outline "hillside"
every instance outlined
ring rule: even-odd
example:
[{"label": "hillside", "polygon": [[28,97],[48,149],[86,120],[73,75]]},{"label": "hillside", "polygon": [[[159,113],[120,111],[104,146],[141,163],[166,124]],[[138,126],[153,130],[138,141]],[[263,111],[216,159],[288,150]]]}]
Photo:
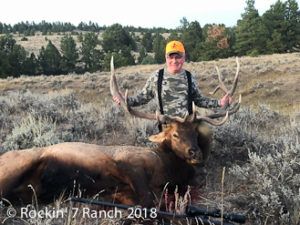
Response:
[{"label": "hillside", "polygon": [[[255,107],[259,104],[265,104],[274,110],[278,111],[283,114],[288,114],[294,116],[300,112],[300,90],[299,86],[300,80],[300,53],[292,53],[290,54],[278,54],[255,57],[242,57],[239,59],[240,63],[240,78],[237,93],[242,94],[243,100],[243,105],[252,105]],[[48,93],[54,91],[62,91],[68,89],[74,90],[77,96],[85,102],[98,103],[102,102],[106,98],[110,98],[109,87],[109,72],[100,72],[92,74],[86,73],[82,75],[73,74],[57,76],[23,76],[19,78],[9,78],[0,80],[0,89],[1,95],[6,95],[10,91],[29,91],[35,93]],[[234,76],[236,68],[235,58],[229,58],[216,61],[186,63],[185,68],[190,71],[196,76],[200,90],[203,95],[209,95],[208,92],[213,90],[217,84],[217,75],[215,66],[218,66],[226,82],[230,82]],[[120,68],[116,70],[120,85],[123,90],[129,89],[129,95],[135,93],[142,88],[151,72],[163,67],[163,65],[140,65]]]}]

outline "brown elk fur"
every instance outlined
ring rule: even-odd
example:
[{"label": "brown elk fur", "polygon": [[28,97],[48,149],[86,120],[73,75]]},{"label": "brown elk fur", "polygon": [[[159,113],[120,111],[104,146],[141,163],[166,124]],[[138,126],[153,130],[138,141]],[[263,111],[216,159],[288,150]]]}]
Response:
[{"label": "brown elk fur", "polygon": [[[81,143],[62,143],[47,147],[14,151],[10,151],[0,156],[0,195],[15,204],[28,203],[32,201],[32,190],[27,185],[32,185],[40,203],[50,203],[63,192],[76,195],[79,187],[85,196],[89,197],[103,190],[102,196],[109,196],[119,202],[127,205],[140,204],[147,206],[153,205],[154,197],[167,183],[171,185],[186,185],[190,183],[194,175],[193,164],[200,164],[208,154],[207,141],[203,142],[204,149],[200,149],[198,144],[199,130],[196,123],[187,122],[183,123],[176,122],[171,124],[160,133],[149,137],[151,141],[159,143],[158,147],[153,149],[131,146],[103,146]],[[201,140],[209,140],[206,133]]]}]

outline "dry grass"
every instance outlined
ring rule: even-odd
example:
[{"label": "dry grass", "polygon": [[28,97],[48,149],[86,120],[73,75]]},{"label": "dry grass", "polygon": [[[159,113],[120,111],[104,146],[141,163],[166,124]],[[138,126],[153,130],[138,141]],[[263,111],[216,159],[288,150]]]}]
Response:
[{"label": "dry grass", "polygon": [[37,57],[39,55],[39,51],[43,45],[45,48],[48,43],[48,39],[49,40],[59,49],[60,49],[60,42],[63,35],[42,35],[42,33],[40,32],[36,32],[35,36],[29,36],[25,37],[29,40],[25,41],[21,41],[21,39],[24,37],[19,35],[14,35],[14,39],[16,40],[16,43],[24,47],[26,51],[30,53],[34,53]]}]

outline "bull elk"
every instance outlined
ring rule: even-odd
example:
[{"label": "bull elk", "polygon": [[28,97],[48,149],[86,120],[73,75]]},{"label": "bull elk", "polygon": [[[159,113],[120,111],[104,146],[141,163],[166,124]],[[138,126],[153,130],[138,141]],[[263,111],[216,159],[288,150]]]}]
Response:
[{"label": "bull elk", "polygon": [[[102,194],[113,198],[120,203],[130,205],[140,204],[144,206],[152,206],[154,202],[154,193],[158,193],[166,183],[177,185],[186,185],[190,183],[195,172],[193,166],[202,162],[205,156],[198,144],[198,133],[196,129],[199,123],[204,121],[215,126],[225,123],[229,115],[236,112],[240,105],[241,97],[232,109],[228,111],[228,104],[215,113],[204,116],[197,115],[194,106],[194,112],[190,115],[186,114],[184,118],[142,112],[131,109],[127,103],[127,90],[125,98],[120,95],[114,72],[113,58],[111,64],[111,82],[110,87],[112,95],[120,99],[122,107],[133,116],[151,120],[157,120],[161,123],[168,121],[169,125],[159,134],[153,135],[148,139],[159,144],[156,148],[148,148],[132,146],[104,146],[82,143],[61,143],[52,146],[7,152],[0,156],[0,196],[15,204],[24,204],[32,201],[32,189],[27,186],[32,186],[40,203],[50,203],[63,192],[75,194],[78,186],[85,196],[91,196],[105,190]],[[238,79],[238,68],[231,91],[227,91],[219,75],[219,88],[233,95]],[[219,122],[214,119],[222,117],[224,118]]]}]

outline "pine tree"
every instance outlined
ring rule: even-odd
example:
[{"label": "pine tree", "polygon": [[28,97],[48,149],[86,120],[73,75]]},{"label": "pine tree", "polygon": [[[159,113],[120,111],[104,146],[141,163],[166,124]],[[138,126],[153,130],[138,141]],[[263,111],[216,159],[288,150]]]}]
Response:
[{"label": "pine tree", "polygon": [[39,62],[41,66],[42,72],[47,75],[57,75],[61,74],[61,56],[58,50],[53,44],[51,41],[49,41],[45,49],[43,45],[40,51],[39,58]]},{"label": "pine tree", "polygon": [[138,62],[140,65],[143,60],[147,55],[147,54],[144,47],[142,47],[139,53]]},{"label": "pine tree", "polygon": [[136,50],[136,44],[135,42],[128,32],[119,24],[115,24],[106,29],[102,36],[102,45],[104,52],[118,52],[124,47],[122,46],[126,46],[130,48],[130,50]]},{"label": "pine tree", "polygon": [[0,50],[0,78],[5,78],[12,75],[11,72],[13,68],[12,67],[9,62],[8,56],[5,52]]},{"label": "pine tree", "polygon": [[10,34],[7,34],[3,36],[0,36],[0,51],[2,51],[6,53],[11,53],[13,50],[13,48],[16,43],[15,39],[12,38],[14,37]]},{"label": "pine tree", "polygon": [[110,64],[112,55],[114,58],[114,66],[115,68],[119,68],[119,67],[123,66],[124,60],[124,58],[119,54],[115,52],[110,52],[105,55],[103,64],[104,70],[109,71],[110,69]]},{"label": "pine tree", "polygon": [[101,61],[103,57],[103,56],[102,52],[98,49],[96,48],[99,43],[98,37],[96,33],[87,33],[83,35],[81,42],[82,44],[80,50],[82,57],[81,59],[85,66],[85,71],[94,72],[101,69]]},{"label": "pine tree", "polygon": [[180,38],[180,40],[184,43],[186,54],[187,60],[196,61],[197,61],[198,57],[198,49],[196,48],[197,44],[203,41],[202,29],[199,23],[200,22],[195,21],[190,23],[186,23],[188,22],[184,20],[183,23],[182,34]]},{"label": "pine tree", "polygon": [[72,37],[71,35],[66,35],[61,39],[61,43],[62,61],[62,69],[64,73],[73,72],[74,72],[76,68],[76,64],[78,60],[79,56],[75,41]]},{"label": "pine tree", "polygon": [[269,53],[281,53],[285,51],[285,46],[282,40],[281,34],[276,30],[274,30],[270,39],[270,40],[267,41],[267,46],[266,46],[269,51]]},{"label": "pine tree", "polygon": [[296,48],[297,48],[299,52],[300,44],[300,13],[298,4],[296,0],[287,0],[286,3],[286,10],[285,19],[287,23],[286,38],[286,40],[287,50],[292,51],[296,50]]},{"label": "pine tree", "polygon": [[26,52],[24,48],[20,45],[16,44],[16,41],[14,40],[12,35],[8,34],[7,34],[3,36],[0,36],[0,51],[2,59],[1,58],[0,66],[1,73],[2,77],[9,76],[13,76],[17,77],[21,75],[22,70],[22,66],[26,58]]},{"label": "pine tree", "polygon": [[29,57],[26,58],[23,64],[22,70],[22,74],[31,75],[35,75],[39,73],[38,68],[38,61],[34,53],[31,53]]},{"label": "pine tree", "polygon": [[285,51],[286,49],[286,34],[287,24],[285,20],[286,6],[286,4],[278,0],[274,5],[271,5],[270,9],[265,12],[262,17],[263,21],[264,24],[267,30],[267,49],[268,53],[281,53]]},{"label": "pine tree", "polygon": [[262,22],[262,20],[258,13],[258,11],[254,6],[255,0],[246,0],[247,8],[246,6],[245,11],[242,15],[242,19],[237,21],[236,36],[236,42],[234,47],[237,54],[240,55],[249,55],[252,51],[260,53],[265,53],[265,45],[267,38],[267,32],[265,27]]},{"label": "pine tree", "polygon": [[164,63],[165,61],[165,50],[166,42],[162,35],[161,35],[158,33],[157,32],[154,38],[153,45],[153,50],[155,54],[155,57],[154,57],[157,63]]},{"label": "pine tree", "polygon": [[12,51],[9,55],[9,62],[13,69],[12,71],[12,75],[16,77],[20,76],[22,72],[22,70],[23,64],[26,58],[26,52],[23,46],[15,44]]},{"label": "pine tree", "polygon": [[152,52],[153,48],[153,40],[152,33],[149,31],[144,34],[141,42],[143,47],[144,47],[147,52]]},{"label": "pine tree", "polygon": [[122,66],[135,65],[135,58],[132,56],[130,47],[126,47],[128,46],[124,47],[123,47],[121,51],[122,63],[121,62]]},{"label": "pine tree", "polygon": [[180,40],[179,31],[178,30],[175,30],[171,31],[170,35],[167,39],[167,43],[168,42],[175,40]]}]

